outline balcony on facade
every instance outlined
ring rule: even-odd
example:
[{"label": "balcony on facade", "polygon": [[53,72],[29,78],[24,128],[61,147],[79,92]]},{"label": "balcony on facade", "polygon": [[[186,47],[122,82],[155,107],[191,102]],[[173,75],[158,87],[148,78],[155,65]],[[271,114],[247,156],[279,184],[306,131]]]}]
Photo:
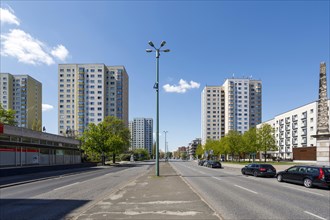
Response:
[{"label": "balcony on facade", "polygon": [[298,129],[298,123],[293,123],[292,126],[293,131],[294,130]]},{"label": "balcony on facade", "polygon": [[290,123],[290,117],[287,117],[285,120],[286,125],[287,124]]},{"label": "balcony on facade", "polygon": [[298,145],[298,141],[297,138],[293,138],[292,141],[293,146],[294,145]]},{"label": "balcony on facade", "polygon": [[292,118],[293,123],[294,122],[298,120],[298,115],[293,115]]},{"label": "balcony on facade", "polygon": [[306,119],[307,117],[307,112],[303,112],[301,116],[301,119]]},{"label": "balcony on facade", "polygon": [[290,130],[290,124],[287,124],[285,127],[286,132],[288,130]]},{"label": "balcony on facade", "polygon": [[307,125],[307,120],[303,120],[301,126],[302,127],[306,127]]}]

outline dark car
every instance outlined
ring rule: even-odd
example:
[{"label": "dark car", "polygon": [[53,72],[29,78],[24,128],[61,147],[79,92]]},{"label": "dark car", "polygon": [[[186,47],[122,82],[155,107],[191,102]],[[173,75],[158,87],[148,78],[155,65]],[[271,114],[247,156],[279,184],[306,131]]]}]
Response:
[{"label": "dark car", "polygon": [[222,166],[220,162],[218,161],[210,161],[212,160],[208,161],[204,164],[204,166],[212,168],[222,168]]},{"label": "dark car", "polygon": [[199,160],[198,163],[199,166],[203,166],[203,165],[205,161],[206,160]]},{"label": "dark car", "polygon": [[310,188],[314,186],[329,188],[330,188],[330,167],[328,166],[301,165],[297,166],[294,166],[289,168],[284,171],[278,172],[276,176],[277,180],[280,182],[290,182],[299,184],[303,184],[305,187]]},{"label": "dark car", "polygon": [[270,164],[249,164],[241,169],[242,174],[245,175],[254,175],[255,177],[260,176],[274,177],[276,174],[276,169]]}]

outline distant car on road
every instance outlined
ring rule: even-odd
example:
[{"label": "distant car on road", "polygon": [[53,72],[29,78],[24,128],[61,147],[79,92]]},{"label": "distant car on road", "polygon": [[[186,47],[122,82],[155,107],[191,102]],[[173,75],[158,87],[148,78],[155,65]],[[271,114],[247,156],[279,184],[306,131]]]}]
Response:
[{"label": "distant car on road", "polygon": [[209,160],[208,162],[207,160],[204,164],[204,166],[211,168],[222,168],[222,166],[220,162],[219,161],[215,161]]},{"label": "distant car on road", "polygon": [[203,166],[203,165],[205,161],[206,160],[199,160],[198,163],[199,166]]},{"label": "distant car on road", "polygon": [[241,169],[242,174],[245,175],[252,175],[256,177],[260,176],[264,176],[273,177],[276,175],[276,169],[270,164],[259,164],[251,163],[253,164],[249,164]]},{"label": "distant car on road", "polygon": [[221,168],[222,166],[220,162],[218,161],[209,161],[208,166],[206,167],[215,168]]},{"label": "distant car on road", "polygon": [[314,186],[329,188],[330,188],[330,167],[328,166],[303,165],[298,165],[300,166],[294,166],[289,168],[284,171],[278,172],[276,175],[277,180],[280,182],[288,182],[300,184],[303,184],[305,187],[310,188]]}]

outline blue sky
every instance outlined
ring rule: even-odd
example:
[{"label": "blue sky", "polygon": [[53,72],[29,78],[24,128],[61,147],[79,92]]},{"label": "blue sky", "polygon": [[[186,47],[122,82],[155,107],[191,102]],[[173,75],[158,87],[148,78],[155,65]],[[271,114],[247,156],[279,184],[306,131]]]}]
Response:
[{"label": "blue sky", "polygon": [[[152,40],[158,46],[163,39],[167,42],[165,48],[171,49],[170,53],[160,54],[160,131],[168,130],[167,138],[169,149],[173,150],[180,146],[185,146],[196,137],[200,137],[201,129],[201,92],[205,85],[222,85],[225,79],[233,76],[238,77],[250,76],[263,82],[263,121],[270,119],[276,115],[317,100],[318,92],[319,63],[325,60],[330,70],[329,53],[329,15],[330,7],[328,1],[147,1],[1,1],[1,72],[8,72],[12,74],[28,74],[43,83],[43,124],[50,133],[57,133],[57,63],[103,63],[107,65],[124,65],[129,75],[129,116],[130,120],[136,117],[150,117],[155,119],[156,111],[156,95],[153,87],[155,80],[155,54],[147,54],[148,41]],[[160,137],[160,148],[164,150],[164,137],[163,132]],[[167,91],[162,87],[167,84],[174,91]]]}]

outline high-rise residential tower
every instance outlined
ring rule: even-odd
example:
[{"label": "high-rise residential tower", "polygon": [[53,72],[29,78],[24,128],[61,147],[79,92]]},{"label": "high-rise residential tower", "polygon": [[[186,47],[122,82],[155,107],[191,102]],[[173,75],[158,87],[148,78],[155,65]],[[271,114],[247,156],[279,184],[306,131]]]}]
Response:
[{"label": "high-rise residential tower", "polygon": [[251,127],[254,127],[261,122],[262,111],[261,113],[262,105],[262,90],[261,81],[248,78],[231,78],[226,80],[222,86],[206,86],[203,90],[201,95],[202,105],[202,144],[205,144],[207,139],[218,140],[231,130],[234,130],[243,133]]},{"label": "high-rise residential tower", "polygon": [[58,67],[58,102],[59,106],[58,111],[58,133],[63,135],[69,132],[73,132],[77,135],[81,135],[89,123],[93,123],[97,124],[102,121],[107,116],[115,116],[123,121],[128,127],[128,75],[124,66],[107,66],[103,64],[59,64]]},{"label": "high-rise residential tower", "polygon": [[42,123],[42,84],[38,81],[28,75],[13,75],[9,73],[0,73],[0,102],[4,109],[13,109],[15,112],[15,119],[17,123],[17,126],[31,129],[41,131]]},{"label": "high-rise residential tower", "polygon": [[150,154],[152,153],[153,139],[153,119],[149,118],[135,118],[134,120],[129,122],[129,126],[131,134],[131,146],[132,150],[142,148],[142,149],[146,149]]}]

